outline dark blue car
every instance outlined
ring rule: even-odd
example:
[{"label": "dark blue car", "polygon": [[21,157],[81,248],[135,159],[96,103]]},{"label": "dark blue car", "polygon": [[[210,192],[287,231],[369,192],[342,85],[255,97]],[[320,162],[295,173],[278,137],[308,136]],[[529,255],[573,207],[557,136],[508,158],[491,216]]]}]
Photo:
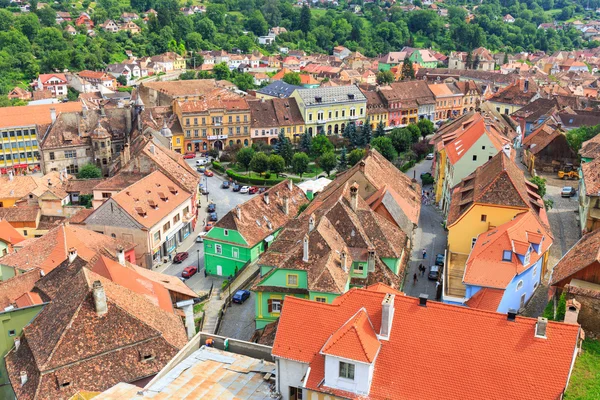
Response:
[{"label": "dark blue car", "polygon": [[232,302],[236,303],[241,304],[250,297],[250,291],[246,290],[239,290],[233,295],[232,300]]},{"label": "dark blue car", "polygon": [[213,213],[210,213],[209,217],[209,221],[218,221],[218,217],[216,212],[211,212]]},{"label": "dark blue car", "polygon": [[216,212],[216,204],[212,203],[210,203],[207,207],[207,211],[208,213],[212,213]]}]

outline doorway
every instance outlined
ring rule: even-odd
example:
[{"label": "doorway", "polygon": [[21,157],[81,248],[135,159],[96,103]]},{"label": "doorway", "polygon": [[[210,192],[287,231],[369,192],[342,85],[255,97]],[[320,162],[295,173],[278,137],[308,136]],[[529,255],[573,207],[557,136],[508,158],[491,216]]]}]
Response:
[{"label": "doorway", "polygon": [[222,272],[222,267],[221,265],[217,265],[217,274],[218,276],[222,276],[223,275]]}]

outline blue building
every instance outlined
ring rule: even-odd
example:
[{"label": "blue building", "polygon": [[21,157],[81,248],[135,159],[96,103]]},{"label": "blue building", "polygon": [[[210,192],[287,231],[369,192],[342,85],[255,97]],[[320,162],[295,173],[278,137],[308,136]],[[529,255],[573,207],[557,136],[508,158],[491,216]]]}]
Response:
[{"label": "blue building", "polygon": [[510,309],[519,310],[525,306],[539,286],[541,277],[546,269],[548,251],[553,241],[552,237],[546,227],[532,211],[517,215],[513,220],[479,235],[476,240],[467,261],[463,281],[466,289],[465,298],[465,305],[470,307],[505,313]]}]

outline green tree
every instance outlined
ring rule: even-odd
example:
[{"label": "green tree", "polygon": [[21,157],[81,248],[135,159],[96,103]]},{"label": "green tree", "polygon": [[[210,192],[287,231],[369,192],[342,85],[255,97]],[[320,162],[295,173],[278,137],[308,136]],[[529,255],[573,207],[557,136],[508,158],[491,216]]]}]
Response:
[{"label": "green tree", "polygon": [[191,80],[195,79],[196,75],[196,72],[192,70],[190,71],[186,71],[180,74],[179,76],[179,80]]},{"label": "green tree", "polygon": [[235,75],[233,79],[233,83],[237,86],[239,90],[246,91],[255,87],[254,83],[254,79],[253,76],[248,73],[239,73]]},{"label": "green tree", "polygon": [[102,173],[100,168],[93,164],[89,163],[80,168],[79,172],[77,176],[78,179],[89,179],[100,178],[102,177]]},{"label": "green tree", "polygon": [[218,64],[214,65],[213,70],[213,74],[216,80],[229,80],[231,72],[228,66],[225,62],[223,62]]},{"label": "green tree", "polygon": [[306,128],[305,131],[300,140],[299,147],[301,151],[307,153],[311,151],[312,147],[312,137],[309,132]]},{"label": "green tree", "polygon": [[508,54],[506,51],[504,54],[503,60],[503,64],[508,64],[509,60],[508,58]]},{"label": "green tree", "polygon": [[376,149],[380,153],[389,161],[393,161],[398,155],[389,137],[380,137],[375,139],[371,143],[372,147]]},{"label": "green tree", "polygon": [[566,312],[566,291],[563,291],[559,299],[556,310],[556,315],[555,320],[560,322],[564,321],[565,316]]},{"label": "green tree", "polygon": [[371,141],[372,135],[372,129],[370,119],[368,116],[366,121],[362,126],[360,132],[360,136],[359,140],[360,146],[364,146],[368,145]]},{"label": "green tree", "polygon": [[267,35],[269,28],[268,24],[260,10],[254,10],[249,16],[246,21],[245,25],[248,30],[253,32],[255,35],[260,36]]},{"label": "green tree", "polygon": [[326,153],[334,150],[334,147],[326,135],[317,135],[312,141],[311,150],[312,156],[319,157]]},{"label": "green tree", "polygon": [[384,121],[380,121],[377,126],[376,131],[375,131],[373,136],[376,137],[380,137],[385,136],[385,126],[383,122]]},{"label": "green tree", "polygon": [[307,4],[305,2],[302,7],[300,12],[299,25],[299,29],[306,34],[310,31],[311,21],[311,11]]},{"label": "green tree", "polygon": [[310,160],[307,154],[303,152],[299,152],[294,154],[292,161],[292,168],[293,172],[301,177],[307,171],[309,166]]},{"label": "green tree", "polygon": [[[195,51],[201,50],[204,42],[201,34],[197,32],[190,32],[185,38],[188,49]],[[196,59],[196,65],[201,65],[204,64],[197,59]]]},{"label": "green tree", "polygon": [[409,130],[405,128],[394,128],[388,136],[392,142],[392,144],[398,153],[401,153],[409,150],[412,142],[411,134]]},{"label": "green tree", "polygon": [[338,166],[338,171],[343,171],[347,169],[348,163],[348,159],[346,146],[341,149],[340,156]]},{"label": "green tree", "polygon": [[117,82],[123,86],[127,86],[127,77],[124,75],[119,75],[116,79]]},{"label": "green tree", "polygon": [[325,153],[318,159],[318,163],[319,165],[327,174],[329,176],[331,171],[335,168],[338,163],[337,158],[334,152],[330,151]]},{"label": "green tree", "polygon": [[413,64],[409,59],[408,57],[405,57],[401,71],[401,74],[402,80],[410,80],[415,78],[415,73],[414,69]]},{"label": "green tree", "polygon": [[356,147],[360,144],[360,140],[358,136],[356,131],[356,127],[354,123],[350,123],[345,126],[345,128],[344,126],[343,137],[347,139],[352,147]]},{"label": "green tree", "polygon": [[250,147],[245,147],[241,149],[240,149],[236,155],[236,159],[237,163],[241,166],[248,172],[252,160],[255,154],[255,150]]},{"label": "green tree", "polygon": [[250,169],[260,175],[267,171],[269,168],[269,158],[264,152],[259,152],[255,154],[250,163]]},{"label": "green tree", "polygon": [[291,165],[294,153],[294,149],[291,142],[288,138],[286,138],[282,146],[280,155],[282,156],[285,162],[286,166],[290,166]]},{"label": "green tree", "polygon": [[377,73],[376,78],[378,84],[381,85],[386,85],[394,82],[394,74],[390,71],[381,71]]},{"label": "green tree", "polygon": [[77,101],[80,93],[76,90],[71,87],[68,87],[67,99],[70,101]]},{"label": "green tree", "polygon": [[363,149],[354,149],[349,153],[348,158],[348,165],[352,166],[359,162],[365,155],[365,150]]},{"label": "green tree", "polygon": [[531,178],[530,177],[529,181],[534,184],[538,186],[537,192],[539,196],[543,198],[545,196],[546,192],[546,179],[539,176],[535,176]]},{"label": "green tree", "polygon": [[89,194],[80,194],[79,197],[79,205],[83,206],[88,209],[92,207],[92,205],[93,195]]},{"label": "green tree", "polygon": [[269,170],[274,173],[275,173],[277,177],[285,170],[285,161],[283,157],[277,154],[271,154],[269,157],[268,166],[269,164]]},{"label": "green tree", "polygon": [[282,79],[285,83],[287,83],[291,85],[300,86],[301,84],[301,78],[299,73],[295,72],[291,72],[284,74],[284,75]]},{"label": "green tree", "polygon": [[277,138],[277,141],[273,147],[273,150],[276,154],[281,155],[283,145],[287,138],[285,135],[285,128],[281,128]]},{"label": "green tree", "polygon": [[405,128],[410,132],[413,144],[419,141],[421,137],[421,131],[417,125],[415,124],[410,124]]},{"label": "green tree", "polygon": [[434,124],[428,119],[424,118],[420,120],[419,120],[417,124],[417,126],[419,129],[422,137],[424,138],[434,132]]}]

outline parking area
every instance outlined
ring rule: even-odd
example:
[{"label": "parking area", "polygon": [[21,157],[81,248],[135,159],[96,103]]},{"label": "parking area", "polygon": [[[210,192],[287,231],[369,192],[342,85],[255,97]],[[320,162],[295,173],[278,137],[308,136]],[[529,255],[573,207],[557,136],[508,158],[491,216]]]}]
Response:
[{"label": "parking area", "polygon": [[254,319],[255,315],[255,293],[251,293],[250,297],[242,304],[232,304],[227,309],[223,317],[218,333],[219,335],[231,338],[248,341],[254,333],[255,329],[255,323]]}]

